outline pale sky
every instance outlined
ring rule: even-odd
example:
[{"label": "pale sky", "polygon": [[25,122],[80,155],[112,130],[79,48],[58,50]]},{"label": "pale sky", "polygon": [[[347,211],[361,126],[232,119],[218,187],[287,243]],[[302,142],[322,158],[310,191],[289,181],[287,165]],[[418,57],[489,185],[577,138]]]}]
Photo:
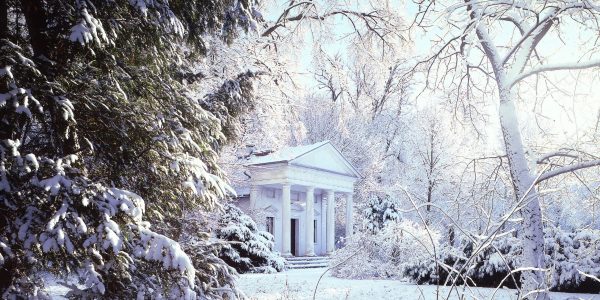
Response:
[{"label": "pale sky", "polygon": [[[595,125],[600,109],[600,102],[597,97],[600,93],[600,82],[593,79],[593,72],[553,72],[547,74],[554,84],[551,89],[562,89],[561,93],[553,90],[550,94],[545,87],[538,88],[537,94],[532,86],[525,84],[519,85],[519,94],[527,105],[523,105],[520,115],[524,135],[536,136],[542,129],[551,131],[549,144],[576,141],[580,139],[583,132],[589,132],[589,128]],[[303,42],[297,54],[297,69],[301,83],[310,91],[314,90],[316,83],[310,74],[313,66],[314,37],[321,41],[319,45],[329,56],[339,53],[345,58],[349,39],[343,39],[344,35],[352,31],[351,25],[340,18],[327,21],[332,36],[323,37],[321,28],[305,26],[302,34]],[[576,45],[591,38],[590,32],[574,30],[558,39],[556,35],[546,37],[537,48],[542,57],[550,57],[552,62],[562,62],[576,60],[579,56],[575,53],[583,53]],[[410,47],[413,53],[407,53],[407,57],[428,55],[433,49],[429,39],[442,32],[435,30],[430,30],[426,35],[412,36],[414,42]],[[492,103],[486,112],[491,116],[490,121],[486,128],[489,134],[489,140],[492,148],[498,148],[501,144],[497,119],[496,103]],[[272,10],[266,12],[265,17],[270,20],[275,20],[287,1],[278,0]],[[499,43],[508,41],[514,30],[508,26],[494,36]],[[402,7],[407,19],[411,20],[417,9],[410,0],[407,5]],[[428,93],[427,99],[418,99],[419,106],[428,106],[438,92]]]}]

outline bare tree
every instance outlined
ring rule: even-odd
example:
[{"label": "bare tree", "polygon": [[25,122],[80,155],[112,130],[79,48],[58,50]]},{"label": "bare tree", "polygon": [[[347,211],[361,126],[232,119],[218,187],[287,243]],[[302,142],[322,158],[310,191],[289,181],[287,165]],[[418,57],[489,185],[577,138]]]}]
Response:
[{"label": "bare tree", "polygon": [[390,46],[390,41],[402,34],[397,30],[400,22],[399,16],[390,8],[388,2],[382,1],[372,0],[354,4],[349,2],[341,1],[332,5],[332,3],[325,1],[315,1],[311,0],[303,1],[289,0],[285,8],[276,21],[266,25],[264,30],[261,35],[264,37],[273,36],[278,37],[285,34],[286,31],[296,31],[300,22],[321,22],[328,19],[339,18],[344,21],[347,21],[356,34],[363,40],[369,40],[376,41],[382,45],[386,46]]},{"label": "bare tree", "polygon": [[[441,201],[444,196],[445,185],[450,182],[451,175],[446,171],[450,167],[449,154],[449,142],[444,135],[450,133],[442,128],[441,120],[432,114],[419,113],[416,122],[423,123],[419,126],[413,126],[414,136],[411,148],[414,153],[414,160],[412,164],[416,172],[412,175],[418,187],[414,191],[415,197],[424,203],[426,211],[424,215],[426,219],[427,224],[431,226],[433,203]],[[457,163],[458,159],[453,162]]]},{"label": "bare tree", "polygon": [[[519,200],[524,200],[521,212],[523,216],[521,236],[523,240],[522,280],[523,290],[527,298],[544,299],[548,297],[544,273],[545,268],[543,224],[538,192],[535,185],[550,178],[576,170],[600,165],[600,160],[576,160],[571,164],[558,167],[538,176],[530,169],[520,129],[516,105],[518,99],[517,86],[531,77],[542,75],[551,71],[584,69],[600,66],[600,55],[595,55],[598,39],[591,38],[591,42],[580,45],[584,51],[572,62],[552,62],[552,57],[535,48],[545,39],[562,37],[577,31],[585,31],[596,36],[600,26],[600,7],[592,1],[570,1],[565,0],[543,1],[467,0],[463,2],[423,0],[414,2],[420,7],[411,28],[423,28],[433,31],[438,38],[433,41],[434,54],[417,65],[427,73],[426,87],[448,87],[456,94],[455,105],[468,108],[468,113],[477,110],[476,104],[498,98],[498,114],[515,196]],[[446,20],[439,32],[429,27],[440,20]]]}]

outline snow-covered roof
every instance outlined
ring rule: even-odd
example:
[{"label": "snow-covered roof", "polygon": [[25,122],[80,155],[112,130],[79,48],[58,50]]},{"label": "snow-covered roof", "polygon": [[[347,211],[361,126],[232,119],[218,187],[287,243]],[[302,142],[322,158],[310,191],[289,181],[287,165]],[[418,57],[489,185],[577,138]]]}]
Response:
[{"label": "snow-covered roof", "polygon": [[245,164],[247,166],[251,166],[281,163],[288,163],[294,165],[308,166],[314,168],[337,172],[341,172],[357,178],[362,177],[360,173],[341,153],[330,141],[326,140],[318,143],[307,145],[283,148],[265,155],[254,155],[249,158]]},{"label": "snow-covered roof", "polygon": [[252,156],[246,163],[246,165],[259,165],[272,163],[283,162],[288,162],[297,158],[322,146],[331,142],[327,141],[323,141],[315,144],[298,146],[292,147],[287,147],[263,156]]}]

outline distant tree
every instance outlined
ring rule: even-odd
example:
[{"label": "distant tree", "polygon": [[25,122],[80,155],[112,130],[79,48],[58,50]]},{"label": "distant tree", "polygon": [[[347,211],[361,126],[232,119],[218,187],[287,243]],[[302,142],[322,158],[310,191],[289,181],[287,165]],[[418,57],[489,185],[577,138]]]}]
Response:
[{"label": "distant tree", "polygon": [[459,160],[451,160],[449,153],[452,145],[448,141],[446,137],[451,131],[443,127],[448,123],[443,121],[441,117],[436,115],[444,113],[433,109],[431,113],[418,113],[419,119],[414,122],[416,126],[413,129],[411,145],[414,145],[411,150],[414,159],[410,160],[408,164],[413,171],[411,175],[414,179],[414,186],[412,189],[424,206],[426,222],[431,225],[432,217],[437,210],[433,205],[443,206],[442,200],[446,200],[445,194],[449,184],[452,180],[453,173],[448,170],[452,164],[458,164]]}]

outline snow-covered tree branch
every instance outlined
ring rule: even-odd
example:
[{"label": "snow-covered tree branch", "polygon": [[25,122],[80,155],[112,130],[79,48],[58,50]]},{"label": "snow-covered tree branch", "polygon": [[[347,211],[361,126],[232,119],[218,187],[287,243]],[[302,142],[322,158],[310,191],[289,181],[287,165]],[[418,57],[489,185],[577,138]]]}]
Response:
[{"label": "snow-covered tree branch", "polygon": [[554,177],[565,174],[573,172],[578,170],[583,169],[600,166],[600,160],[593,160],[589,161],[581,162],[577,163],[573,163],[562,167],[556,168],[550,171],[541,174],[541,175],[536,182],[536,184]]},{"label": "snow-covered tree branch", "polygon": [[[431,82],[459,96],[466,95],[468,99],[485,97],[497,100],[500,125],[516,198],[532,199],[521,209],[524,216],[521,235],[524,240],[523,267],[531,267],[533,271],[526,271],[523,277],[524,292],[539,291],[533,294],[545,299],[543,274],[539,271],[544,269],[544,249],[542,214],[536,189],[533,185],[550,178],[578,169],[597,166],[597,161],[583,162],[554,169],[544,174],[536,182],[529,167],[517,111],[519,96],[516,89],[530,77],[550,71],[562,71],[592,68],[600,65],[596,59],[582,59],[575,63],[545,63],[554,59],[539,49],[541,44],[548,43],[549,36],[567,30],[596,28],[600,13],[597,6],[588,1],[466,1],[460,5],[448,2],[426,1],[428,5],[422,5],[420,13],[422,17],[416,27],[434,26],[442,14],[449,20],[439,28],[443,31],[430,57],[420,63],[425,66],[427,85]],[[483,56],[487,62],[476,64],[485,74],[489,70],[493,71],[496,90],[490,89],[485,80],[473,76],[469,71]],[[596,48],[595,44],[582,41],[586,57],[591,57]],[[470,78],[465,85],[447,77],[460,78],[464,74]],[[498,22],[511,23],[516,27],[516,32],[508,30]],[[537,66],[530,67],[534,58],[539,61]]]},{"label": "snow-covered tree branch", "polygon": [[573,70],[586,69],[600,66],[600,59],[591,60],[580,62],[572,62],[552,64],[544,64],[522,72],[512,79],[512,83],[509,85],[513,86],[525,78],[545,72],[556,71]]}]

